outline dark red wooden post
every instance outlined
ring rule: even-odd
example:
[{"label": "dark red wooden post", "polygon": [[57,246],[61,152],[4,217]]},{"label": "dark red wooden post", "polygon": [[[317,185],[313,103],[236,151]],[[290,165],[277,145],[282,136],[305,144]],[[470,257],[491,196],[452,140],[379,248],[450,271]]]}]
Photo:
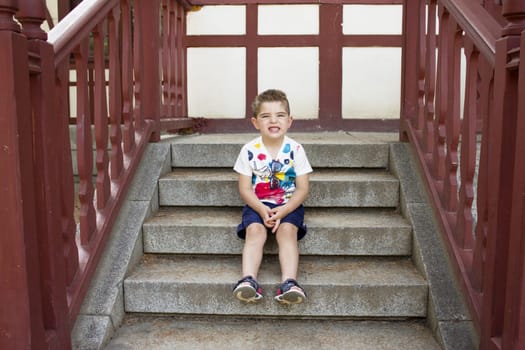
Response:
[{"label": "dark red wooden post", "polygon": [[418,88],[417,84],[419,73],[419,58],[420,20],[414,20],[419,18],[421,0],[405,0],[403,8],[403,32],[401,79],[400,126],[400,139],[406,141],[407,139],[405,132],[405,121],[416,117],[418,105]]},{"label": "dark red wooden post", "polygon": [[144,119],[154,121],[154,131],[152,137],[152,141],[156,141],[160,140],[160,108],[161,100],[159,51],[160,45],[160,16],[159,12],[160,4],[160,0],[140,0],[135,3],[137,10],[135,13],[139,18],[141,29],[140,34],[142,37],[142,47],[139,48],[142,69],[141,80],[141,102]]},{"label": "dark red wooden post", "polygon": [[517,182],[521,180],[514,178],[515,158],[517,139],[523,136],[517,134],[518,73],[514,66],[515,58],[515,49],[519,44],[519,35],[524,28],[524,17],[525,4],[510,0],[503,8],[503,14],[510,23],[502,32],[503,37],[497,40],[494,83],[494,115],[490,122],[488,139],[491,144],[487,160],[491,166],[489,177],[495,181],[488,194],[488,210],[489,220],[487,246],[487,265],[485,269],[484,290],[482,309],[481,340],[481,349],[517,349],[515,341],[517,337],[516,330],[524,328],[515,309],[521,304],[521,286],[523,281],[516,265],[522,263],[521,247],[523,231],[514,232],[511,228],[510,224],[514,191],[518,190]]},{"label": "dark red wooden post", "polygon": [[342,92],[341,88],[334,89],[333,86],[342,87],[342,40],[343,6],[340,4],[323,4],[320,8],[319,60],[319,116],[322,116],[321,122],[325,125],[338,125],[342,119]]},{"label": "dark red wooden post", "polygon": [[37,287],[40,291],[40,300],[42,311],[42,325],[46,333],[47,348],[58,349],[68,349],[70,345],[70,328],[66,294],[61,233],[60,203],[61,199],[59,163],[57,155],[62,152],[61,138],[57,133],[61,125],[61,121],[55,112],[55,73],[53,48],[46,42],[47,35],[40,27],[45,19],[45,3],[40,0],[21,0],[17,18],[22,26],[22,31],[28,39],[30,55],[30,87],[32,115],[34,183],[34,201],[36,209],[37,238],[38,254],[35,258],[39,262],[33,268],[38,271],[39,279]]},{"label": "dark red wooden post", "polygon": [[2,232],[0,236],[0,286],[1,309],[0,314],[0,349],[28,349],[45,347],[45,334],[41,323],[42,317],[38,270],[34,268],[38,265],[37,233],[34,182],[32,126],[31,118],[28,61],[28,51],[26,39],[20,34],[18,25],[13,21],[13,17],[18,8],[18,0],[0,0],[0,77],[0,132],[0,196],[3,202],[0,208],[0,222],[2,226]]},{"label": "dark red wooden post", "polygon": [[[507,187],[510,192],[499,205],[499,212],[506,216],[501,219],[508,219],[508,259],[506,275],[505,304],[503,314],[504,319],[501,349],[522,349],[525,345],[525,336],[519,333],[525,332],[525,315],[523,311],[525,304],[523,293],[525,289],[524,264],[525,258],[525,242],[523,228],[524,175],[523,154],[524,147],[522,139],[524,127],[523,114],[525,110],[521,96],[525,91],[525,75],[523,71],[525,64],[525,55],[522,50],[519,58],[513,49],[520,46],[520,38],[525,27],[525,2],[517,0],[503,1],[502,13],[509,23],[503,30],[504,40],[508,41],[506,69],[510,90],[510,98],[514,98],[512,106],[506,106],[510,113],[504,115],[504,123],[502,151],[502,172],[506,171]],[[519,70],[512,64],[521,57]],[[525,48],[522,43],[521,50]]]}]

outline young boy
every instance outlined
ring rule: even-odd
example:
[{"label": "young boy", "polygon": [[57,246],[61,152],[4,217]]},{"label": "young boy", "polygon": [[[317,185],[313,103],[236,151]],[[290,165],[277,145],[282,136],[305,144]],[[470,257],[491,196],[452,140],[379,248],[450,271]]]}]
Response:
[{"label": "young boy", "polygon": [[267,90],[257,96],[252,105],[253,115],[251,121],[255,128],[260,131],[260,136],[244,145],[234,166],[234,170],[239,173],[239,193],[245,204],[242,213],[242,223],[238,226],[237,235],[245,241],[242,257],[242,278],[233,289],[234,296],[243,302],[256,302],[261,300],[264,294],[257,281],[257,275],[262,261],[264,245],[268,234],[275,234],[277,239],[282,282],[278,288],[274,300],[284,304],[296,304],[306,300],[306,293],[296,280],[299,260],[298,241],[306,235],[306,227],[303,222],[304,216],[303,203],[307,197],[309,188],[309,174],[312,170],[303,148],[300,144],[285,135],[292,124],[288,99],[283,91],[275,90]]}]

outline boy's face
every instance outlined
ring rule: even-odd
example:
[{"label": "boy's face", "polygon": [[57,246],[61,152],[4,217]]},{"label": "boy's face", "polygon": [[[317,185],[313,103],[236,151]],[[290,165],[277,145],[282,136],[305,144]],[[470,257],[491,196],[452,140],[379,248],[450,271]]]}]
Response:
[{"label": "boy's face", "polygon": [[292,123],[292,118],[286,111],[284,103],[277,101],[273,102],[264,102],[260,105],[260,109],[259,113],[256,117],[252,117],[252,123],[256,129],[260,131],[263,137],[276,139],[284,136]]}]

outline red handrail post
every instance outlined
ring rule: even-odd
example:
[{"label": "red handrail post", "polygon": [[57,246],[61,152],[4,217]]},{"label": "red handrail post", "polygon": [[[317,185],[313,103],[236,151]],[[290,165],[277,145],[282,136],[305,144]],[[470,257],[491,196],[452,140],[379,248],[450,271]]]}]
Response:
[{"label": "red handrail post", "polygon": [[143,38],[140,41],[142,45],[139,50],[142,71],[140,75],[141,79],[141,102],[143,115],[145,120],[153,121],[154,125],[151,141],[156,141],[160,140],[160,130],[161,92],[160,61],[161,54],[159,50],[160,46],[160,0],[139,0],[135,2],[137,20],[140,21],[140,34]]},{"label": "red handrail post", "polygon": [[415,21],[414,18],[419,18],[421,0],[404,0],[403,7],[402,59],[401,60],[401,90],[400,113],[400,140],[407,141],[405,121],[416,117],[418,112],[418,87],[417,85],[419,73],[419,51],[420,24],[419,20]]},{"label": "red handrail post", "polygon": [[0,88],[0,173],[0,195],[3,202],[0,208],[0,221],[2,225],[2,233],[0,237],[0,296],[2,300],[0,315],[0,349],[25,349],[45,347],[45,335],[42,323],[42,313],[39,284],[36,212],[34,184],[35,178],[33,159],[33,137],[31,109],[28,103],[30,95],[28,51],[26,38],[20,34],[18,25],[13,21],[13,17],[18,8],[18,0],[0,0],[0,74],[2,78]]}]

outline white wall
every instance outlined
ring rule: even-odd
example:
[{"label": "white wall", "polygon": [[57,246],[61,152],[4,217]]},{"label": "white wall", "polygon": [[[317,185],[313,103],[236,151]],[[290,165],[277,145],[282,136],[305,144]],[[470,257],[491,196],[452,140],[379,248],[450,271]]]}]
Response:
[{"label": "white wall", "polygon": [[[343,48],[343,100],[341,111],[344,118],[399,118],[400,103],[401,48],[372,47],[368,48]],[[245,106],[252,101],[245,101],[245,90],[246,54],[243,48],[189,48],[188,53],[188,107],[190,116],[203,116],[211,118],[244,118]],[[319,103],[318,99],[319,89],[319,54],[318,47],[282,48],[260,48],[258,52],[258,89],[279,88],[287,92],[292,108],[292,115],[298,119],[318,118]],[[258,35],[315,35],[319,33],[319,5],[259,5]],[[402,5],[344,5],[342,29],[344,34],[402,34]],[[206,6],[195,12],[187,13],[187,34],[192,35],[245,35],[246,14],[244,6]]]}]

